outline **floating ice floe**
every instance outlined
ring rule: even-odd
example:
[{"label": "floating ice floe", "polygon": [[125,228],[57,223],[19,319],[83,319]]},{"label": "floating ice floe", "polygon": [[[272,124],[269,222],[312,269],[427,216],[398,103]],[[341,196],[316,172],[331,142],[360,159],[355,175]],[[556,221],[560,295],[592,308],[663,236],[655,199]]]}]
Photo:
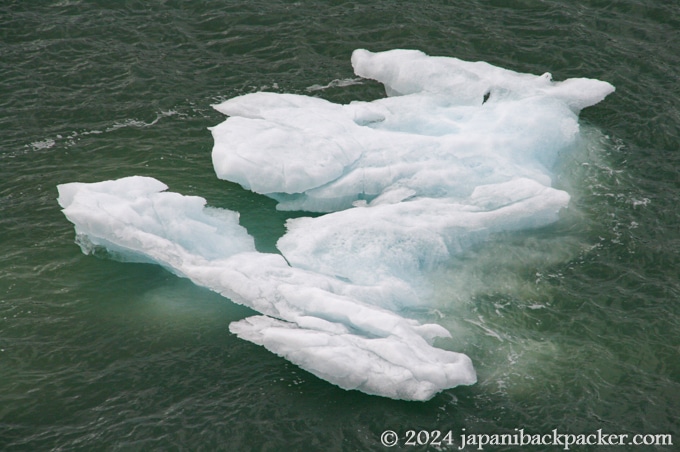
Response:
[{"label": "floating ice floe", "polygon": [[357,49],[351,59],[357,75],[384,83],[388,98],[338,105],[315,97],[258,92],[234,98],[214,107],[230,117],[212,130],[215,142],[212,157],[217,176],[278,200],[280,209],[325,212],[324,216],[288,220],[286,233],[277,244],[282,255],[256,252],[252,238],[238,223],[238,213],[207,207],[204,199],[166,192],[167,186],[152,178],[134,177],[91,184],[76,183],[59,185],[59,201],[67,218],[75,224],[78,243],[86,254],[102,246],[120,259],[157,263],[262,314],[230,324],[230,330],[242,338],[261,345],[314,374],[341,387],[398,399],[427,400],[443,389],[475,383],[477,377],[468,356],[432,346],[433,338],[450,336],[440,325],[422,324],[399,315],[403,307],[425,303],[421,275],[495,232],[540,227],[556,221],[560,210],[568,205],[570,195],[551,186],[553,165],[560,152],[568,152],[579,136],[578,115],[581,109],[596,104],[615,89],[608,83],[587,78],[553,82],[550,75],[521,74],[489,65],[426,55],[419,51],[399,50],[377,53]]}]

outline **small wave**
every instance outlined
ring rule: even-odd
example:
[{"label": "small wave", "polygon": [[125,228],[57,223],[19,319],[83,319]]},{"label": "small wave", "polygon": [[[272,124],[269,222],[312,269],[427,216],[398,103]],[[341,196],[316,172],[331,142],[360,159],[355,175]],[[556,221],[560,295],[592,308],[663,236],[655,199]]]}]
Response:
[{"label": "small wave", "polygon": [[360,85],[364,83],[364,79],[359,77],[355,78],[335,79],[325,85],[314,84],[306,88],[306,92],[311,92],[325,90],[329,88],[344,87],[355,85]]},{"label": "small wave", "polygon": [[32,149],[37,151],[51,148],[55,146],[56,142],[54,139],[52,139],[48,138],[40,141],[36,141],[31,143],[29,145]]}]

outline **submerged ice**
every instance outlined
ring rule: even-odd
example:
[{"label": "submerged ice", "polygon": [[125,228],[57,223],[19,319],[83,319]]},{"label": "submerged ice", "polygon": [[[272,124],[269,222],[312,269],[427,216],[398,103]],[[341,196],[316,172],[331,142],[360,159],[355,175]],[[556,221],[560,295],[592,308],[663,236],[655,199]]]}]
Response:
[{"label": "submerged ice", "polygon": [[495,232],[541,227],[557,220],[560,210],[568,206],[569,194],[552,187],[552,167],[560,152],[567,152],[579,137],[578,115],[581,109],[596,104],[615,89],[608,83],[585,78],[554,82],[549,75],[520,74],[484,63],[429,56],[417,51],[399,50],[377,53],[357,49],[351,59],[357,75],[384,83],[388,98],[340,105],[317,98],[290,94],[256,93],[233,98],[214,107],[230,117],[212,130],[215,142],[212,157],[217,176],[278,200],[279,209],[322,212],[326,215],[288,220],[286,234],[277,242],[281,255],[256,252],[252,237],[238,223],[238,213],[207,207],[204,199],[165,191],[168,187],[153,178],[132,177],[92,184],[75,183],[59,185],[59,201],[67,218],[75,224],[77,240],[86,254],[102,246],[121,259],[157,263],[262,314],[230,324],[231,332],[260,345],[340,387],[399,399],[426,400],[443,389],[475,383],[476,376],[470,359],[465,355],[432,346],[434,338],[450,336],[444,328],[407,319],[400,314],[405,306],[426,303],[427,289],[420,279],[424,273]]}]

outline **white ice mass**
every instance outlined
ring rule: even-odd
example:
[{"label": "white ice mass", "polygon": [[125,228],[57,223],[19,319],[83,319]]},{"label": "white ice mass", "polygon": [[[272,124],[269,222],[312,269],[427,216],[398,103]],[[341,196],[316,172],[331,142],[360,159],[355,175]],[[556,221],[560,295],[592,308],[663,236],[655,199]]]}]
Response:
[{"label": "white ice mass", "polygon": [[286,233],[277,243],[282,255],[256,252],[252,238],[239,224],[236,212],[207,207],[203,199],[164,191],[168,188],[156,179],[138,176],[91,184],[75,183],[59,185],[59,202],[67,218],[75,224],[77,240],[86,254],[102,246],[123,260],[153,262],[263,314],[232,323],[229,329],[240,337],[260,345],[339,387],[398,399],[427,400],[445,388],[476,383],[476,374],[468,356],[432,346],[433,338],[450,336],[444,328],[401,317],[401,307],[426,303],[426,291],[421,275],[494,232],[544,226],[557,220],[560,209],[567,207],[570,195],[552,187],[552,167],[559,153],[568,151],[579,136],[578,112],[604,99],[614,88],[606,82],[582,78],[553,83],[550,75],[521,74],[484,63],[430,56],[409,49],[375,53],[356,49],[351,58],[356,75],[384,83],[388,98],[340,105],[314,97],[260,92],[233,98],[214,107],[230,117],[212,130],[215,142],[212,157],[217,176],[278,200],[280,209],[325,212],[322,216],[289,220]]}]

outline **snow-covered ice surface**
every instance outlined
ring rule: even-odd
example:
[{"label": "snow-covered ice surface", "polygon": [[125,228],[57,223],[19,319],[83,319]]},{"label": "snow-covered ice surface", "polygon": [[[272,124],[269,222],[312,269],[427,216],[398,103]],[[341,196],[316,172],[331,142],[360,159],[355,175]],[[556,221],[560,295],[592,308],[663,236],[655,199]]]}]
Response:
[{"label": "snow-covered ice surface", "polygon": [[102,246],[120,259],[153,262],[263,314],[232,323],[229,329],[242,338],[261,345],[314,374],[341,387],[398,399],[427,400],[443,389],[475,383],[476,375],[468,356],[432,346],[433,338],[450,336],[444,328],[404,318],[399,313],[402,307],[425,303],[421,275],[492,233],[544,226],[558,219],[559,211],[570,203],[568,193],[551,187],[553,165],[560,152],[568,152],[579,136],[578,115],[581,109],[596,104],[615,89],[608,83],[587,78],[553,82],[550,75],[521,74],[480,62],[472,63],[446,57],[430,57],[418,51],[399,50],[377,53],[357,49],[351,59],[357,75],[384,83],[388,98],[340,105],[313,97],[259,92],[231,99],[214,107],[230,117],[212,130],[215,142],[212,158],[217,176],[278,200],[280,209],[325,212],[321,217],[291,219],[277,246],[283,255],[259,253],[235,212],[206,207],[204,199],[166,192],[166,186],[153,178],[133,177],[91,184],[72,183],[59,186],[59,201],[67,218],[76,225],[77,241],[86,254]]}]

